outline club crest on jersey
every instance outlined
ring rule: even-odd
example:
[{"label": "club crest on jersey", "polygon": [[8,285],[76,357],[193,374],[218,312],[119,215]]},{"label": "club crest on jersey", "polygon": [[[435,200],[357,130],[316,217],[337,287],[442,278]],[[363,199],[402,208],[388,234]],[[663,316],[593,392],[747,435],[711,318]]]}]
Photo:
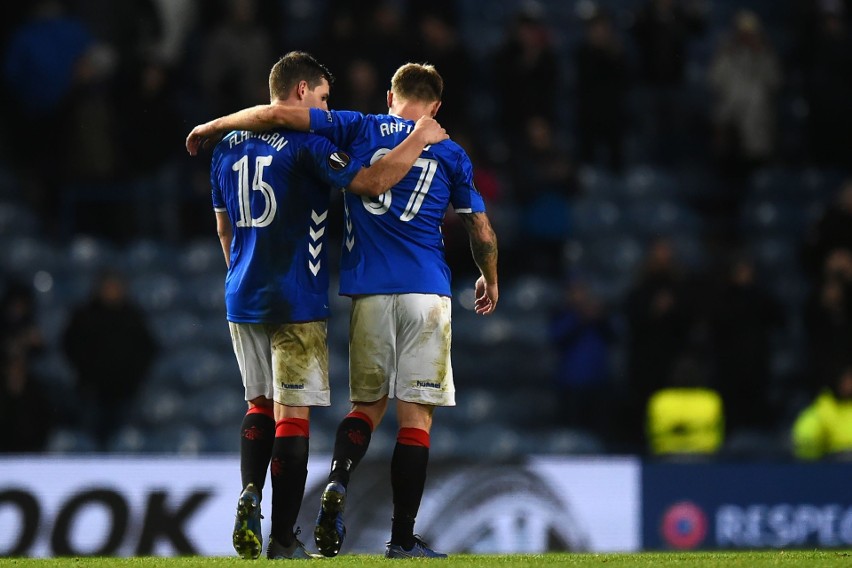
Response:
[{"label": "club crest on jersey", "polygon": [[345,152],[339,151],[331,154],[328,158],[328,163],[331,168],[335,170],[341,170],[348,165],[350,161],[350,157]]}]

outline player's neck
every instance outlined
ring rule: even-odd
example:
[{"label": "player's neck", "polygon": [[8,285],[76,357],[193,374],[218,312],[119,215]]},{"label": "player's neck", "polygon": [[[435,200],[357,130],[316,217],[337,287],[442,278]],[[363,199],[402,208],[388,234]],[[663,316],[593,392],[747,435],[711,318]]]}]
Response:
[{"label": "player's neck", "polygon": [[416,121],[420,119],[424,115],[430,114],[426,106],[422,104],[409,102],[406,102],[401,104],[396,104],[389,110],[389,114],[395,115],[407,120]]}]

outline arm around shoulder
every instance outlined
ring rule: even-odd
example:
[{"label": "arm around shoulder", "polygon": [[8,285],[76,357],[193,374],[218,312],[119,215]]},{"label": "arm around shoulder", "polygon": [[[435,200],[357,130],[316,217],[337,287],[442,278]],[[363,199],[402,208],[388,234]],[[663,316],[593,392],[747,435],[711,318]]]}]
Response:
[{"label": "arm around shoulder", "polygon": [[355,194],[376,197],[387,191],[399,182],[408,172],[419,157],[425,146],[437,143],[449,138],[446,132],[435,119],[423,116],[419,119],[410,135],[395,148],[372,165],[359,171],[348,187],[348,190]]}]

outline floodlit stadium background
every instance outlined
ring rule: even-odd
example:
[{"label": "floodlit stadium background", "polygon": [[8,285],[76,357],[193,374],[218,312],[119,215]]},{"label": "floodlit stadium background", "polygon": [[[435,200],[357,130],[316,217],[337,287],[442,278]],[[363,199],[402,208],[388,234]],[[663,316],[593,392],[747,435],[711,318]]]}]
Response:
[{"label": "floodlit stadium background", "polygon": [[[26,360],[50,431],[36,458],[3,457],[0,469],[0,554],[181,553],[183,529],[194,552],[229,555],[228,536],[213,540],[207,526],[227,531],[238,474],[236,432],[243,410],[240,381],[223,315],[223,264],[211,212],[206,156],[188,158],[182,144],[192,125],[267,99],[266,74],[279,55],[294,48],[312,52],[336,74],[330,107],[383,113],[388,78],[406,60],[434,62],[446,80],[444,104],[437,118],[470,154],[501,245],[501,302],[493,318],[478,318],[470,311],[475,274],[464,233],[450,214],[444,231],[454,276],[454,362],[459,407],[438,411],[432,442],[430,483],[421,522],[471,515],[473,526],[430,525],[424,536],[452,551],[635,550],[642,548],[849,546],[851,502],[839,483],[845,464],[796,464],[789,446],[790,424],[812,396],[815,371],[808,300],[821,290],[809,239],[848,177],[852,143],[852,58],[849,2],[830,0],[677,1],[677,26],[647,27],[646,0],[377,2],[285,0],[72,0],[13,3],[4,8],[0,104],[0,291],[21,283],[32,290],[44,346]],[[708,368],[720,369],[707,311],[738,312],[713,302],[731,256],[751,258],[764,294],[778,299],[781,322],[766,331],[764,399],[769,420],[728,432],[721,451],[698,465],[658,464],[648,456],[631,373],[632,339],[646,333],[630,319],[633,296],[652,244],[662,238],[670,242],[691,289],[689,339]],[[122,426],[100,451],[87,431],[73,371],[61,348],[61,336],[72,309],[87,298],[97,274],[107,268],[122,270],[161,347]],[[576,281],[584,283],[607,312],[606,379],[594,398],[564,397],[557,381],[561,349],[550,334],[550,316]],[[712,70],[736,28],[757,33],[773,61],[748,128],[737,137],[720,125],[721,105]],[[347,300],[334,296],[329,329],[333,406],[313,413],[311,436],[313,484],[323,477],[337,420],[345,413]],[[390,420],[374,436],[366,469],[380,481],[394,438]],[[353,551],[381,549],[385,518],[365,514]],[[496,482],[487,499],[456,512],[449,504],[483,476]],[[68,34],[31,27],[33,13],[56,18],[64,6]],[[365,470],[363,491],[383,507],[389,497]],[[180,515],[187,514],[175,532],[145,533],[145,527]],[[15,48],[20,37],[36,38],[36,59],[23,58]],[[599,412],[587,424],[574,421],[583,408],[571,400],[585,401]],[[340,201],[330,224],[333,251],[340,245]],[[511,38],[524,44],[536,66],[525,68]],[[451,538],[478,529],[479,549]],[[316,496],[308,492],[302,526],[310,526]],[[730,476],[730,484],[698,483],[711,475]],[[197,492],[208,494],[193,507],[185,500]],[[104,532],[82,533],[90,519]]]}]

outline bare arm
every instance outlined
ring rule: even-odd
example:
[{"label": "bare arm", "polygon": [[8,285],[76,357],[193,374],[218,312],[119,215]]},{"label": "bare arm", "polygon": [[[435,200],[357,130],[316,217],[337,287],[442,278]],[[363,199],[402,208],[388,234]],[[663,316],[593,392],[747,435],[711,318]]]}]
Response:
[{"label": "bare arm", "polygon": [[203,148],[212,140],[226,132],[234,130],[264,131],[276,128],[287,128],[306,132],[310,130],[310,108],[294,106],[277,103],[270,104],[249,107],[236,112],[213,120],[195,127],[186,138],[185,146],[190,155],[196,155],[199,149]]},{"label": "bare arm", "polygon": [[380,195],[391,188],[403,178],[413,165],[426,145],[437,143],[449,137],[437,121],[424,115],[417,122],[414,129],[403,142],[368,168],[362,168],[356,175],[347,189],[352,193],[374,197]]},{"label": "bare arm", "polygon": [[217,232],[224,256],[226,264],[230,269],[230,251],[233,234],[233,229],[227,212],[220,212],[216,211],[216,224]]},{"label": "bare arm", "polygon": [[483,315],[487,315],[493,312],[496,307],[499,295],[497,267],[498,252],[496,235],[485,213],[464,213],[459,215],[468,234],[470,239],[471,250],[474,261],[480,270],[481,276],[476,283],[476,312]]}]

